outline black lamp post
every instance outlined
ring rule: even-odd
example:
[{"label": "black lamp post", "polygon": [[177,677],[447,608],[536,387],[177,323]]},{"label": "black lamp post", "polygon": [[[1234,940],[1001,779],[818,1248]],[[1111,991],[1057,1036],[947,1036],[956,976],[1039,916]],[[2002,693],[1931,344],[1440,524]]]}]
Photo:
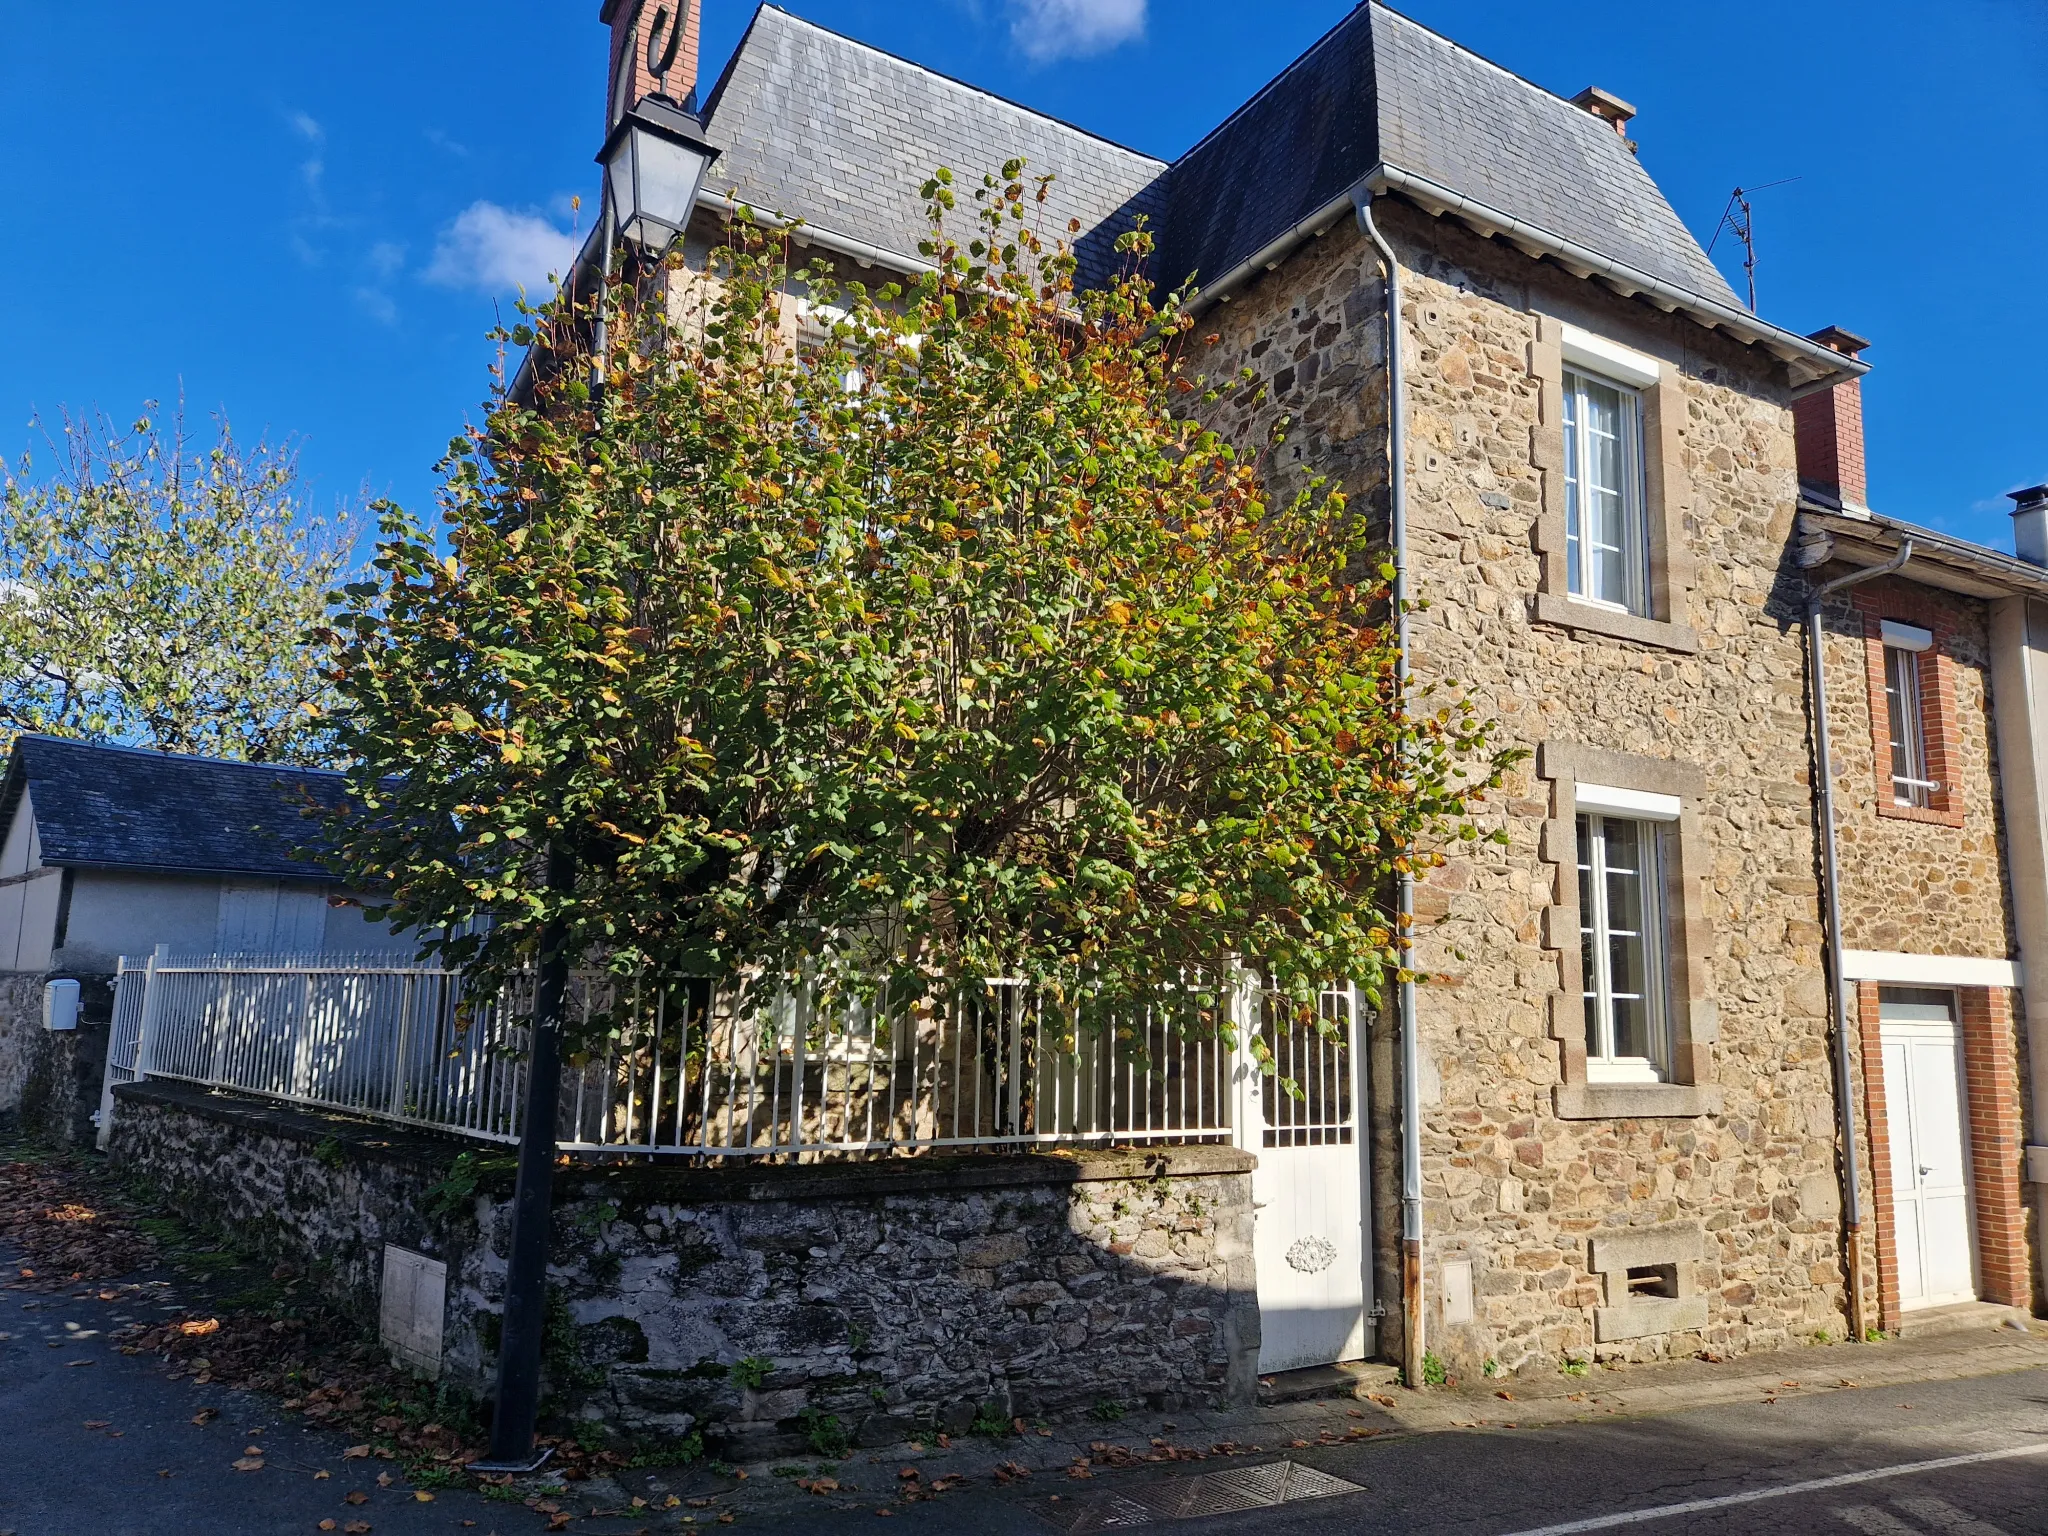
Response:
[{"label": "black lamp post", "polygon": [[[534,1449],[546,1307],[546,1283],[561,1072],[561,1020],[570,967],[563,924],[551,920],[542,933],[507,1270],[489,1459],[472,1464],[478,1471],[523,1473],[537,1469],[549,1455]],[[605,169],[605,272],[608,287],[613,237],[624,237],[648,259],[659,259],[687,227],[706,170],[715,154],[697,118],[656,95],[631,108],[609,135],[598,158]],[[565,894],[574,887],[574,858],[557,841],[546,853],[546,877],[550,892]],[[601,329],[597,351],[604,355]]]}]

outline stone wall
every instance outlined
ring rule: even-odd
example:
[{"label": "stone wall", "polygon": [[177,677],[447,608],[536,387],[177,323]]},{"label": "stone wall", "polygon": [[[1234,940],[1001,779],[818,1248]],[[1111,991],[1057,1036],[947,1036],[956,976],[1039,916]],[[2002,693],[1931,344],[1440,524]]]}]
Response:
[{"label": "stone wall", "polygon": [[[1563,1356],[1649,1357],[1776,1346],[1843,1325],[1838,1206],[1799,614],[1805,588],[1786,558],[1797,494],[1788,388],[1770,359],[1399,204],[1384,203],[1380,222],[1402,256],[1410,399],[1410,545],[1417,675],[1471,696],[1513,744],[1663,763],[1699,786],[1674,937],[1696,1005],[1676,1095],[1656,1114],[1570,1112],[1574,1040],[1583,1042],[1569,802],[1530,762],[1480,816],[1508,845],[1457,858],[1418,891],[1423,1046],[1425,1271],[1430,1346],[1455,1367],[1548,1367]],[[1268,462],[1279,480],[1326,471],[1369,508],[1384,502],[1380,269],[1348,220],[1198,326],[1216,337],[1201,366],[1214,379],[1249,365],[1269,389],[1263,404],[1227,403],[1215,420],[1249,445],[1290,415],[1293,435]],[[1557,414],[1544,396],[1564,321],[1658,358],[1668,368],[1649,422],[1654,517],[1674,531],[1654,573],[1672,608],[1629,635],[1538,619],[1559,610],[1545,564],[1562,514]],[[1680,1275],[1663,1331],[1638,1335],[1595,1244],[1627,1231],[1668,1252]],[[1445,1326],[1434,1304],[1447,1261],[1471,1263],[1476,1301],[1472,1323]],[[1384,1157],[1379,1209],[1393,1210],[1395,1158]],[[1382,1275],[1394,1246],[1380,1233]]]},{"label": "stone wall", "polygon": [[[1844,938],[1848,948],[2003,959],[2017,953],[2006,886],[1990,693],[1988,613],[1982,601],[1887,577],[1844,593],[1826,614],[1826,652]],[[1876,625],[1886,618],[1934,630],[1937,639],[1921,665],[1938,668],[1945,708],[1928,711],[1931,757],[1937,757],[1944,790],[1937,809],[1919,812],[1891,804],[1888,757],[1879,757],[1876,742],[1888,730],[1881,670],[1870,676]]]},{"label": "stone wall", "polygon": [[80,1015],[76,1030],[52,1033],[42,1026],[46,973],[0,973],[0,1123],[10,1123],[49,1144],[91,1146],[96,1134],[92,1119],[99,1106],[112,1009],[113,984],[110,976],[81,976]]},{"label": "stone wall", "polygon": [[[731,1456],[799,1448],[805,1410],[834,1417],[863,1444],[888,1444],[930,1427],[962,1429],[981,1411],[1051,1417],[1085,1411],[1104,1400],[1173,1408],[1251,1401],[1260,1335],[1251,1260],[1250,1157],[1225,1147],[1064,1156],[904,1159],[884,1163],[726,1169],[639,1165],[566,1169],[558,1179],[551,1287],[558,1320],[547,1370],[552,1409],[634,1432],[703,1432]],[[497,1167],[450,1181],[461,1147],[448,1140],[154,1082],[121,1089],[112,1154],[191,1216],[312,1267],[336,1298],[373,1318],[384,1242],[424,1252],[449,1266],[443,1375],[471,1393],[489,1390],[509,1228],[509,1174]],[[734,1366],[761,1361],[752,1384]]]}]

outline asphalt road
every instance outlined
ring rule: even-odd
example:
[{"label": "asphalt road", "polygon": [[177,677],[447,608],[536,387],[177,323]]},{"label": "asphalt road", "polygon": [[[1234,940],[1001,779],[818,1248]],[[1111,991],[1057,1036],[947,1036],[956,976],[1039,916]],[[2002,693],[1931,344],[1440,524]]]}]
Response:
[{"label": "asphalt road", "polygon": [[[871,1499],[823,1498],[757,1511],[742,1497],[735,1527],[698,1513],[696,1528],[812,1533],[889,1530],[931,1536],[1038,1536],[1103,1529],[1149,1529],[1170,1536],[1252,1533],[1432,1532],[1432,1536],[1562,1536],[1611,1530],[1648,1536],[1805,1531],[1840,1536],[2048,1536],[2048,1370],[1859,1390],[1546,1428],[1429,1433],[1291,1452],[1299,1464],[1359,1490],[1208,1517],[1135,1524],[1144,1507],[1186,1506],[1215,1490],[1180,1481],[1221,1472],[1256,1484],[1271,1457],[1166,1466],[1074,1482],[1046,1472],[1003,1488],[966,1489],[878,1520]],[[545,1529],[543,1514],[452,1489],[423,1502],[400,1480],[379,1488],[380,1462],[343,1460],[338,1437],[306,1428],[267,1399],[166,1379],[154,1360],[119,1355],[105,1335],[169,1302],[131,1291],[112,1303],[0,1290],[0,1536],[298,1536],[359,1520],[380,1536],[510,1535]],[[677,1531],[683,1511],[574,1523],[574,1532]],[[857,1474],[879,1486],[887,1474],[861,1457]],[[589,1504],[571,1491],[560,1503],[580,1515]],[[638,1473],[627,1488],[659,1500]]]},{"label": "asphalt road", "polygon": [[[1337,1536],[1341,1533],[1427,1532],[1434,1536],[1561,1536],[1612,1530],[1630,1536],[1715,1536],[1790,1532],[1848,1536],[2025,1536],[2048,1532],[2048,1370],[1896,1388],[1860,1390],[1546,1429],[1443,1432],[1291,1453],[1298,1462],[1360,1486],[1361,1491],[1157,1525],[1104,1524],[1104,1501],[1177,1480],[1147,1472],[1054,1488],[1028,1484],[923,1506],[889,1523],[904,1536],[912,1532],[1036,1536],[1102,1529],[1147,1529],[1169,1536],[1251,1532],[1266,1536]],[[872,1511],[818,1510],[777,1524],[777,1531],[819,1533],[876,1529]],[[1963,1457],[1982,1459],[1906,1472],[1902,1467]]]}]

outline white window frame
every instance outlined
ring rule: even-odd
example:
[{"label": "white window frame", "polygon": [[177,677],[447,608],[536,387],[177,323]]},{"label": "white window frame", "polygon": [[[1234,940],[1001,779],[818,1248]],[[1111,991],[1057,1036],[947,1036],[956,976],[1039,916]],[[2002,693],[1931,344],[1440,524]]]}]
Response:
[{"label": "white window frame", "polygon": [[[1679,808],[1675,797],[1581,785],[1577,792],[1577,814],[1582,819],[1576,861],[1582,890],[1580,921],[1582,953],[1590,962],[1582,979],[1584,1001],[1588,1005],[1587,1076],[1588,1083],[1662,1083],[1670,1078],[1670,965],[1666,880],[1666,827],[1677,820]],[[1611,820],[1636,824],[1648,867],[1638,875],[1644,910],[1639,916],[1645,975],[1645,1003],[1651,1055],[1634,1058],[1614,1055],[1614,1030],[1611,934],[1606,857],[1606,825]]]},{"label": "white window frame", "polygon": [[[1612,611],[1650,617],[1649,527],[1646,467],[1644,457],[1644,404],[1640,386],[1626,378],[1613,359],[1601,358],[1606,367],[1586,366],[1584,347],[1569,347],[1562,377],[1564,409],[1567,594],[1570,600]],[[1620,542],[1625,588],[1618,597],[1594,592],[1581,481],[1592,458],[1587,385],[1591,384],[1620,395]]]},{"label": "white window frame", "polygon": [[1924,716],[1921,699],[1921,656],[1927,647],[1894,643],[1891,630],[1905,627],[1886,624],[1883,650],[1888,743],[1891,753],[1889,772],[1894,805],[1927,810],[1941,784],[1928,778],[1929,771]]}]

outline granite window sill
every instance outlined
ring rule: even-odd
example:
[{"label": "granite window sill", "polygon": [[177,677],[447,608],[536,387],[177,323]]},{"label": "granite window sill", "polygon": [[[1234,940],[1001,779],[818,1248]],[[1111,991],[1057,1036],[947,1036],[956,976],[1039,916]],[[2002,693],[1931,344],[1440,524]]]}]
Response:
[{"label": "granite window sill", "polygon": [[1591,633],[1635,642],[1685,654],[1697,654],[1699,647],[1698,635],[1690,627],[1573,600],[1554,593],[1540,593],[1535,596],[1533,614],[1535,622],[1554,625],[1582,633]]},{"label": "granite window sill", "polygon": [[1657,1083],[1571,1083],[1558,1084],[1554,1089],[1554,1108],[1558,1118],[1573,1120],[1672,1118],[1688,1119],[1722,1112],[1722,1090],[1716,1085]]}]

